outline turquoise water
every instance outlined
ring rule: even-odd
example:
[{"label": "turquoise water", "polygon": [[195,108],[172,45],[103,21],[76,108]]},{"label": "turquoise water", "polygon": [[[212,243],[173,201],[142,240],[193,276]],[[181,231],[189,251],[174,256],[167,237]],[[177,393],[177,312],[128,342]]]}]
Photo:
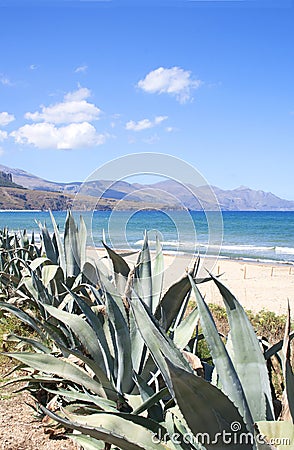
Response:
[{"label": "turquoise water", "polygon": [[[113,213],[96,211],[95,213],[83,213],[87,226],[90,231],[88,239],[89,245],[101,246],[102,230],[105,230],[106,239],[114,248],[135,249],[140,248],[145,230],[148,230],[151,245],[155,238],[156,233],[159,235],[165,251],[169,252],[192,253],[196,252],[205,253],[209,247],[209,254],[217,254],[221,239],[220,219],[223,219],[223,238],[220,253],[222,257],[262,260],[294,262],[294,212],[223,212],[221,217],[215,213],[209,213],[208,220],[204,212],[186,212],[182,211],[172,212],[153,211],[127,212],[117,212]],[[1,211],[0,216],[0,229],[6,226],[15,231],[26,229],[30,234],[34,229],[38,234],[38,226],[35,221],[47,222],[48,228],[52,230],[49,212],[11,212]],[[66,212],[53,212],[61,230],[63,230]]]}]

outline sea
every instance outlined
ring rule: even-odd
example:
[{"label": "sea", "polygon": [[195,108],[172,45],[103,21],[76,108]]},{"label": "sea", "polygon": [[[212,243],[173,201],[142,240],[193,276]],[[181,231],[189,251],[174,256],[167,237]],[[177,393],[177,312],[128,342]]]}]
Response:
[{"label": "sea", "polygon": [[[145,233],[147,233],[151,247],[155,245],[157,235],[162,245],[164,252],[174,254],[203,254],[225,258],[279,263],[294,264],[294,212],[240,211],[207,212],[199,211],[143,211],[117,211],[73,212],[78,222],[82,214],[88,230],[88,246],[102,247],[102,238],[114,249],[118,250],[137,251],[142,245]],[[43,211],[0,211],[0,229],[7,227],[12,231],[17,232],[24,230],[30,235],[34,232],[35,236],[39,238],[39,223],[46,224],[51,232],[53,231],[49,212]],[[59,211],[53,214],[61,232],[63,231],[67,212]]]}]

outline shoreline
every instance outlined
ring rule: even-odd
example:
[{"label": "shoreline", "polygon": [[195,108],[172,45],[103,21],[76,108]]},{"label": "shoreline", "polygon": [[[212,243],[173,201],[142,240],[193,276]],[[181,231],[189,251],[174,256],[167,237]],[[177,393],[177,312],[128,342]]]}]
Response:
[{"label": "shoreline", "polygon": [[[213,255],[201,254],[197,255],[183,251],[163,250],[163,255],[169,257],[186,258],[184,259],[190,258],[190,259],[194,258],[194,260],[199,256],[200,258],[204,259],[231,261],[235,261],[240,263],[258,265],[275,266],[279,267],[281,266],[294,267],[294,261],[268,259],[244,257],[240,256],[233,257],[224,255]],[[118,248],[113,250],[121,255],[127,255],[131,252],[138,254],[141,248],[131,250],[127,249],[122,249]],[[105,247],[95,247],[89,246],[88,249],[94,248],[98,251],[103,251]],[[155,251],[150,250],[151,254]]]},{"label": "shoreline", "polygon": [[[221,275],[220,280],[232,293],[238,300],[245,309],[250,310],[255,313],[265,310],[273,312],[278,315],[283,315],[287,314],[288,300],[289,299],[291,310],[291,316],[294,317],[294,269],[293,264],[276,264],[233,259],[215,258],[208,258],[204,259],[200,257],[202,266],[198,277],[207,276],[206,268],[214,275]],[[185,275],[187,269],[192,268],[195,258],[188,255],[170,255],[163,251],[164,259],[164,280],[163,291],[167,290],[169,286]],[[221,296],[215,284],[211,281],[198,285],[201,294],[205,296],[206,302],[224,306]],[[88,253],[90,257],[101,257],[106,255],[106,250],[98,248],[88,248]],[[136,254],[124,256],[131,269],[134,265],[137,258],[137,252]],[[124,251],[117,251],[123,255]],[[209,263],[211,267],[206,267]]]}]

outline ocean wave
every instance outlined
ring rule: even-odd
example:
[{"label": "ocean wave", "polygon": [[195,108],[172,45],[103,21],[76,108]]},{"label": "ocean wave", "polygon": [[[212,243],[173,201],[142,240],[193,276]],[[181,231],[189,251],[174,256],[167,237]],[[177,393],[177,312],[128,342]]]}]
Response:
[{"label": "ocean wave", "polygon": [[275,252],[278,254],[294,254],[294,248],[290,247],[275,247]]},{"label": "ocean wave", "polygon": [[272,251],[276,248],[273,246],[261,246],[247,245],[243,244],[237,245],[232,244],[228,245],[220,245],[200,244],[200,247],[203,247],[211,249],[219,249],[219,248],[223,251],[227,250],[228,251]]}]

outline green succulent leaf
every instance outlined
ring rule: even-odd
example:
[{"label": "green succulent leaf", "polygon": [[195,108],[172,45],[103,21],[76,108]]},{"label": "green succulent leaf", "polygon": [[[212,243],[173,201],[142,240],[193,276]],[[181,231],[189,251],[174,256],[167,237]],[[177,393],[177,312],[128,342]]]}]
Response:
[{"label": "green succulent leaf", "polygon": [[165,450],[169,447],[163,443],[154,443],[154,433],[148,429],[118,415],[103,414],[93,415],[92,420],[88,415],[85,419],[83,416],[72,415],[68,415],[69,419],[65,419],[58,416],[42,406],[40,406],[41,408],[48,416],[69,428],[91,437],[114,445],[123,450]]},{"label": "green succulent leaf", "polygon": [[96,363],[101,367],[102,363],[102,368],[105,372],[105,368],[103,364],[103,360],[101,351],[101,347],[97,338],[97,335],[91,327],[83,318],[76,314],[66,312],[52,306],[46,305],[45,308],[49,313],[52,316],[71,328],[87,351],[91,356]]},{"label": "green succulent leaf", "polygon": [[80,446],[81,446],[83,450],[104,450],[105,448],[105,444],[103,441],[92,438],[92,437],[80,434],[68,434],[66,436],[76,443]]},{"label": "green succulent leaf", "polygon": [[156,235],[156,253],[151,265],[152,269],[152,312],[154,313],[160,301],[163,287],[164,265],[164,259],[162,251],[162,247],[160,243],[158,235]]},{"label": "green succulent leaf", "polygon": [[153,308],[152,301],[152,280],[151,259],[150,250],[149,248],[147,232],[145,232],[143,247],[138,256],[138,259],[135,267],[134,276],[133,287],[137,294],[145,303],[150,309],[151,312]]},{"label": "green succulent leaf", "polygon": [[110,380],[113,376],[113,369],[114,365],[113,358],[110,352],[108,344],[103,328],[103,326],[99,318],[93,311],[89,305],[79,296],[72,291],[68,290],[69,293],[75,301],[85,316],[89,323],[92,329],[95,333],[99,343],[107,375]]},{"label": "green succulent leaf", "polygon": [[270,448],[275,448],[279,450],[290,450],[294,445],[294,427],[293,423],[285,421],[261,421],[256,424],[261,435],[260,437],[264,436],[266,441],[272,443],[273,447],[267,447]]},{"label": "green succulent leaf", "polygon": [[53,264],[57,264],[57,257],[53,243],[46,225],[44,227],[39,221],[38,223],[41,233],[43,241],[44,249],[47,257]]},{"label": "green succulent leaf", "polygon": [[114,270],[114,272],[117,276],[117,274],[121,275],[126,278],[127,278],[130,271],[130,269],[127,263],[122,256],[117,253],[110,248],[110,246],[109,248],[103,240],[102,243],[106,250],[112,262]]},{"label": "green succulent leaf", "polygon": [[160,370],[168,388],[173,395],[173,390],[166,362],[164,355],[171,360],[177,365],[187,370],[192,372],[192,368],[172,341],[161,328],[142,300],[134,295],[130,304],[133,312],[136,323],[140,333],[156,364]]},{"label": "green succulent leaf", "polygon": [[122,314],[120,309],[111,295],[107,295],[107,309],[110,322],[112,323],[114,332],[116,345],[118,361],[117,360],[118,368],[116,388],[119,393],[128,393],[132,390],[134,383],[132,376],[131,342],[130,337],[129,329],[124,317]]},{"label": "green succulent leaf", "polygon": [[20,353],[7,353],[6,355],[17,360],[34,369],[47,374],[54,374],[62,378],[84,386],[87,389],[105,398],[105,393],[100,384],[92,378],[90,376],[86,371],[78,367],[65,359],[54,357],[53,355],[49,355],[22,352]]},{"label": "green succulent leaf", "polygon": [[58,263],[60,266],[63,272],[64,276],[66,275],[66,262],[64,248],[56,222],[51,210],[49,210],[50,215],[54,231],[55,238],[58,251]]},{"label": "green succulent leaf", "polygon": [[[201,442],[207,449],[224,448],[224,442],[222,438],[224,432],[228,433],[232,435],[232,428],[236,423],[239,430],[235,433],[240,436],[241,433],[248,433],[245,423],[237,408],[222,391],[200,377],[172,364],[168,359],[167,362],[174,391],[176,401],[192,433],[196,436],[202,433],[206,440]],[[228,444],[225,448],[235,450],[237,445],[233,442]],[[253,445],[242,444],[242,450],[254,449]],[[216,438],[220,440],[215,441]]]},{"label": "green succulent leaf", "polygon": [[191,285],[187,275],[180,280],[171,286],[164,295],[161,301],[157,307],[155,313],[155,319],[160,320],[166,332],[170,327],[172,323],[177,316],[180,310],[182,304],[185,298],[191,289]]},{"label": "green succulent leaf", "polygon": [[207,343],[217,372],[222,390],[238,408],[249,430],[253,432],[253,421],[241,383],[224,344],[219,334],[210,311],[207,305],[192,278],[189,276],[192,287],[195,294],[197,304],[202,328]]},{"label": "green succulent leaf", "polygon": [[268,373],[265,359],[253,328],[243,308],[233,295],[219,280],[212,276],[214,282],[218,288],[222,296],[227,312],[230,328],[230,344],[228,351],[241,383],[254,421],[265,420],[273,420],[274,416],[271,391]]},{"label": "green succulent leaf", "polygon": [[81,271],[82,267],[81,266],[81,260],[80,245],[78,241],[78,235],[79,233],[73,217],[70,211],[69,211],[66,218],[64,236],[64,247],[66,266],[66,273],[67,277],[77,277]]},{"label": "green succulent leaf", "polygon": [[174,339],[173,339],[178,348],[183,349],[184,349],[190,340],[198,322],[199,318],[199,313],[197,308],[196,306],[176,328],[174,332]]},{"label": "green succulent leaf", "polygon": [[6,302],[0,302],[0,308],[1,310],[5,310],[11,313],[22,321],[28,325],[34,330],[45,340],[45,336],[40,327],[37,318],[36,320],[27,313],[14,305],[10,304]]},{"label": "green succulent leaf", "polygon": [[290,414],[292,418],[292,422],[294,422],[294,376],[293,371],[291,365],[291,358],[290,339],[291,319],[290,304],[288,299],[288,311],[286,323],[282,351],[282,363],[283,373],[285,385],[284,395],[286,404],[284,406],[288,407]]}]

